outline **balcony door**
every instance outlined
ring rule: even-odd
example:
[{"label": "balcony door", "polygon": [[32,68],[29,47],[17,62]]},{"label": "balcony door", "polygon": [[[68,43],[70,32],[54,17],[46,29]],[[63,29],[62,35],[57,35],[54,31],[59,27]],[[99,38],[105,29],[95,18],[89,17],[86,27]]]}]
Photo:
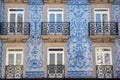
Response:
[{"label": "balcony door", "polygon": [[22,9],[9,9],[8,22],[9,22],[8,25],[8,34],[13,34],[14,33],[18,34],[22,33],[23,29],[22,31],[23,28],[22,25],[23,27],[23,23],[24,19],[23,21],[24,17],[24,10]]},{"label": "balcony door", "polygon": [[47,66],[48,78],[63,78],[64,76],[65,71],[63,70],[65,70],[64,61],[64,52],[63,48],[49,48],[48,51],[48,65]]},{"label": "balcony door", "polygon": [[96,48],[95,52],[96,50],[96,77],[99,78],[112,78],[113,76],[113,71],[112,58],[112,52],[110,47],[100,47]]},{"label": "balcony door", "polygon": [[62,29],[63,15],[63,9],[59,9],[55,8],[57,9],[49,9],[48,12],[48,22],[50,22],[49,28],[49,32],[50,34],[55,33],[62,33]]},{"label": "balcony door", "polygon": [[5,77],[8,78],[22,78],[22,74],[23,70],[22,71],[23,65],[23,49],[19,48],[21,49],[17,48],[9,48],[8,50],[7,48],[6,60],[5,73]]},{"label": "balcony door", "polygon": [[110,33],[109,24],[108,25],[109,19],[109,11],[110,10],[106,9],[102,8],[104,9],[95,9],[94,14],[95,12],[94,18],[95,16],[95,20],[94,21],[96,22],[96,26],[97,30],[96,28],[96,33]]}]

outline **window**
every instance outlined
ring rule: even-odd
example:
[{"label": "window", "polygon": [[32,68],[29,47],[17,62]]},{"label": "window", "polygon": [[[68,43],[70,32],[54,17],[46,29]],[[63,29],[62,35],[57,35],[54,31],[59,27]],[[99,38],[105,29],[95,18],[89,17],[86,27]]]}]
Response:
[{"label": "window", "polygon": [[111,57],[112,53],[111,48],[107,48],[101,47],[100,48],[96,48],[96,65],[112,65],[112,55]]},{"label": "window", "polygon": [[8,48],[7,51],[6,57],[7,55],[6,61],[6,65],[23,65],[23,49],[15,48],[16,49],[12,48]]},{"label": "window", "polygon": [[57,33],[61,33],[62,31],[62,24],[61,24],[63,21],[63,9],[58,9],[60,8],[56,9],[58,8],[54,9],[48,9],[48,22],[50,22],[49,29],[49,33],[54,33],[56,30]]},{"label": "window", "polygon": [[105,32],[106,33],[110,33],[110,29],[109,28],[108,23],[110,19],[109,18],[109,9],[105,8],[101,9],[103,8],[99,9],[94,9],[94,20],[96,23],[96,29],[97,27],[96,32],[98,33],[102,32],[101,33]]},{"label": "window", "polygon": [[9,21],[8,33],[13,33],[13,32],[17,33],[21,33],[22,31],[22,27],[23,23],[22,23],[24,20],[24,10],[22,9],[9,9],[8,13],[9,11],[8,16],[8,23]]},{"label": "window", "polygon": [[48,65],[64,65],[64,51],[63,50],[65,49],[61,48],[49,48],[48,51]]}]

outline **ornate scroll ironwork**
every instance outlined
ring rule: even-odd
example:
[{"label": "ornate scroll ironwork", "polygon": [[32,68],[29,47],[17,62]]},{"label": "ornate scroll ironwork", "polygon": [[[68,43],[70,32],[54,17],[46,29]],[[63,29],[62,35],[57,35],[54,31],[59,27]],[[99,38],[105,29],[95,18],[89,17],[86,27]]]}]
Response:
[{"label": "ornate scroll ironwork", "polygon": [[48,78],[64,78],[65,76],[65,66],[63,65],[49,65],[48,64],[47,69]]},{"label": "ornate scroll ironwork", "polygon": [[113,66],[111,65],[96,65],[96,77],[99,78],[113,78]]},{"label": "ornate scroll ironwork", "polygon": [[21,65],[8,65],[6,66],[5,67],[5,78],[22,78],[23,76],[23,66]]}]

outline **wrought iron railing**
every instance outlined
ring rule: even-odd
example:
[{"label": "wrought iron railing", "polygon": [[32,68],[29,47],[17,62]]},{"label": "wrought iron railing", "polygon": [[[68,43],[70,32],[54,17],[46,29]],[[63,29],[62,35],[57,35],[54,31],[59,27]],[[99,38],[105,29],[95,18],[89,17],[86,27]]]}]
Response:
[{"label": "wrought iron railing", "polygon": [[96,65],[96,77],[99,78],[113,78],[113,66],[111,65]]},{"label": "wrought iron railing", "polygon": [[23,66],[21,65],[6,65],[5,68],[5,78],[23,78]]},{"label": "wrought iron railing", "polygon": [[13,35],[29,35],[30,33],[30,23],[28,22],[0,22],[0,35],[10,35],[8,34]]},{"label": "wrought iron railing", "polygon": [[42,25],[41,32],[42,35],[70,35],[70,23],[68,22],[42,22],[41,25]]},{"label": "wrought iron railing", "polygon": [[89,22],[89,35],[118,35],[118,23],[116,22]]},{"label": "wrought iron railing", "polygon": [[48,78],[64,78],[65,76],[65,66],[63,65],[48,65],[47,68],[47,74]]}]

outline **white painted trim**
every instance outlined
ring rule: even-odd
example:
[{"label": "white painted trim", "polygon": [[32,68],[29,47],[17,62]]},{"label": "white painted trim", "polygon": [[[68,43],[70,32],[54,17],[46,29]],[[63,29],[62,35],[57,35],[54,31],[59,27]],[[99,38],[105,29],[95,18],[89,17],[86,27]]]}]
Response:
[{"label": "white painted trim", "polygon": [[[56,17],[57,14],[62,14],[62,22],[64,22],[64,9],[62,8],[48,8],[47,11],[47,17],[48,15],[47,19],[48,17],[47,21],[49,22],[50,21],[49,16],[51,14],[55,14],[55,23],[57,19],[56,20],[57,15]],[[56,11],[52,12],[49,12],[49,10],[62,10],[62,12],[54,12]]]},{"label": "white painted trim", "polygon": [[[24,17],[25,9],[23,8],[8,8],[8,22],[10,22],[10,14],[15,14],[15,22],[17,22],[17,17],[18,19],[17,15],[19,14],[22,14],[23,15],[23,19],[22,22],[24,22]],[[21,9],[24,10],[20,12],[18,11],[10,11],[10,9]],[[10,33],[9,30],[8,28],[8,33]],[[15,30],[17,31],[17,27]],[[24,31],[23,29],[22,31]]]},{"label": "white painted trim", "polygon": [[[47,56],[48,54],[47,59],[48,66],[50,63],[49,64],[49,59],[50,55],[49,57],[50,54],[55,54],[55,65],[57,65],[57,54],[61,53],[62,55],[62,65],[64,65],[64,47],[48,47],[47,50]],[[49,51],[49,49],[63,49],[63,51]]]},{"label": "white painted trim", "polygon": [[[104,56],[106,55],[104,54],[110,54],[110,65],[112,65],[112,51],[111,47],[96,47],[95,50],[96,64],[97,65],[98,65],[97,61],[98,63],[97,58],[97,53],[102,55],[103,58],[103,65],[105,65],[105,61],[104,60],[105,60]],[[101,49],[110,49],[110,51],[101,51]],[[99,49],[99,51],[96,50]]]},{"label": "white painted trim", "polygon": [[[94,22],[96,22],[96,14],[99,13],[101,14],[106,13],[108,16],[108,23],[110,20],[110,13],[109,8],[95,8],[93,9],[94,15]],[[99,12],[95,12],[95,10],[106,10],[108,11]]]},{"label": "white painted trim", "polygon": [[[14,54],[14,65],[16,65],[16,56],[17,54],[21,54],[22,55],[21,58],[21,65],[23,65],[23,61],[24,53],[24,48],[20,47],[8,47],[6,50],[6,65],[8,65],[8,55],[10,54]],[[22,51],[7,51],[10,49],[22,49]]]}]

